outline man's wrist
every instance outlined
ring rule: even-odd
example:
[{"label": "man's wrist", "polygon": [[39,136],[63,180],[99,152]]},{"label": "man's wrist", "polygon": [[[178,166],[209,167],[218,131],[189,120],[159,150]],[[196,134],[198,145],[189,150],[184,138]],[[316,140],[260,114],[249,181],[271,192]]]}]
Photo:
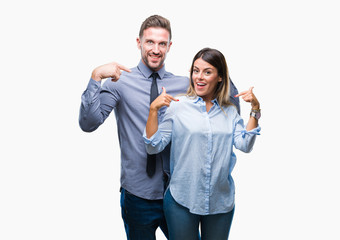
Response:
[{"label": "man's wrist", "polygon": [[101,74],[99,74],[94,70],[92,73],[91,78],[96,81],[101,81],[102,79],[100,75]]}]

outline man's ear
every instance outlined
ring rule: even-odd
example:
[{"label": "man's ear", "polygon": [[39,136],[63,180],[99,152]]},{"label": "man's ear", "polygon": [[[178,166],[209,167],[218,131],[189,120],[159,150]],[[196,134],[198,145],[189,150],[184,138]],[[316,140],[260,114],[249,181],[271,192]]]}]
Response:
[{"label": "man's ear", "polygon": [[172,46],[172,42],[171,40],[168,46],[167,52],[171,51],[170,50],[171,44]]},{"label": "man's ear", "polygon": [[141,41],[138,36],[136,40],[138,49],[141,50]]}]

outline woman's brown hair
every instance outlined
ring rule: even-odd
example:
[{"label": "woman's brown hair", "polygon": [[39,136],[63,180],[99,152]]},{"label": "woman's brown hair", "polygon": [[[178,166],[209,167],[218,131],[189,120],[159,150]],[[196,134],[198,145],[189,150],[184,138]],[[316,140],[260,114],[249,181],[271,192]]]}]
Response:
[{"label": "woman's brown hair", "polygon": [[229,100],[230,83],[229,80],[229,73],[226,61],[224,55],[219,51],[215,49],[208,48],[204,48],[197,53],[194,58],[191,66],[190,73],[190,82],[189,87],[187,93],[188,96],[195,97],[197,96],[192,78],[194,64],[197,59],[201,58],[216,68],[218,72],[219,77],[223,80],[217,84],[217,87],[213,98],[216,99],[220,106],[227,106],[232,104]]}]

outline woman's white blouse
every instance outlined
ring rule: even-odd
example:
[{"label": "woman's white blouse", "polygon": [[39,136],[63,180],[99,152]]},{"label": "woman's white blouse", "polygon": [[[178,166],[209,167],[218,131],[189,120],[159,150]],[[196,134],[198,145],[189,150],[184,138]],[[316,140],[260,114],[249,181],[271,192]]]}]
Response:
[{"label": "woman's white blouse", "polygon": [[178,102],[173,101],[163,116],[159,116],[160,123],[158,130],[152,137],[148,139],[144,130],[144,139],[147,151],[150,154],[161,152],[167,144],[171,141],[170,167],[171,179],[169,187],[172,195],[176,202],[183,206],[188,208],[191,213],[202,215],[225,213],[231,211],[234,206],[234,199],[235,189],[233,180],[231,174],[236,162],[236,157],[233,151],[233,146],[238,149],[244,152],[250,152],[254,144],[257,135],[259,135],[260,126],[250,131],[246,131],[243,121],[234,106],[223,107],[224,113],[217,101],[213,100],[213,107],[207,113],[205,103],[200,97],[190,98],[186,96],[178,97]]}]

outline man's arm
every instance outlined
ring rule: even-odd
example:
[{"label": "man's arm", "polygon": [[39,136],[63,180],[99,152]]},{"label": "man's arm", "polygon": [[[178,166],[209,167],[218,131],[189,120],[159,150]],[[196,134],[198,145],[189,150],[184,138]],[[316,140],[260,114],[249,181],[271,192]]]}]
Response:
[{"label": "man's arm", "polygon": [[116,82],[120,78],[121,70],[131,72],[131,70],[119,64],[115,63],[111,63],[100,66],[93,70],[91,78],[86,90],[82,95],[81,100],[81,104],[79,118],[79,124],[82,130],[86,132],[91,132],[97,129],[105,120],[108,117],[112,110],[116,105],[119,99],[117,94],[113,91],[101,88],[101,80],[107,78],[111,78],[111,82],[112,81]]},{"label": "man's arm", "polygon": [[91,78],[96,81],[101,81],[102,79],[111,78],[112,81],[118,81],[119,77],[120,79],[121,71],[125,71],[130,72],[132,71],[128,68],[124,66],[114,62],[113,62],[103,65],[102,65],[94,69],[92,73]]}]

